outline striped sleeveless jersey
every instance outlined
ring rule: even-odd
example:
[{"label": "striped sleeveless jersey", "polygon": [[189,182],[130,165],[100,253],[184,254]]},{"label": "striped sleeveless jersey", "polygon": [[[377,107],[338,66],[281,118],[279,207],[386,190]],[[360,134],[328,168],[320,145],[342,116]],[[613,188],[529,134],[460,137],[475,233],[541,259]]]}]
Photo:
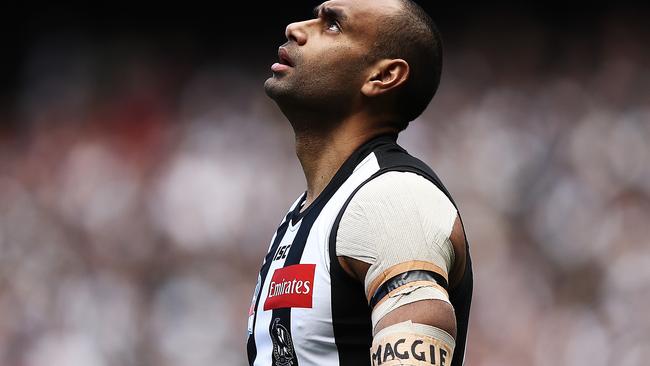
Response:
[{"label": "striped sleeveless jersey", "polygon": [[[396,143],[396,135],[382,135],[363,144],[347,159],[320,195],[308,208],[300,212],[307,194],[304,194],[293,204],[274,235],[258,276],[249,313],[247,350],[249,366],[348,366],[370,365],[370,350],[372,339],[370,310],[362,283],[350,277],[340,265],[336,256],[336,232],[344,210],[355,193],[367,182],[388,171],[401,171],[419,174],[434,183],[453,203],[453,199],[432,170],[424,163],[410,155]],[[456,346],[451,366],[463,366],[473,282],[471,263],[468,246],[465,273],[459,284],[449,290],[450,300],[455,310],[457,325]]]}]

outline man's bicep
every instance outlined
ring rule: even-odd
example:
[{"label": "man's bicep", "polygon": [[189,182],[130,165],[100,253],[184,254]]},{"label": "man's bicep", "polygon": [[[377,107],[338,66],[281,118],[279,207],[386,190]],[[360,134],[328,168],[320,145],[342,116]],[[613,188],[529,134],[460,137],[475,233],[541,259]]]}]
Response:
[{"label": "man's bicep", "polygon": [[[456,347],[457,327],[455,310],[451,302],[446,288],[440,285],[445,280],[432,278],[430,282],[420,282],[421,287],[415,284],[413,291],[400,292],[396,291],[387,299],[383,299],[372,309],[373,329],[373,340],[371,350],[371,361],[373,366],[378,365],[425,365],[429,364],[450,365],[454,356],[454,351]],[[448,278],[447,285],[457,282],[456,278],[463,278],[457,268],[464,268],[465,238],[460,218],[458,216],[454,222],[450,240],[455,250],[457,260],[449,267],[454,276],[442,272],[443,278]],[[392,301],[390,310],[380,305]]]},{"label": "man's bicep", "polygon": [[387,313],[377,324],[373,333],[378,333],[383,329],[392,325],[406,321],[433,326],[438,328],[450,334],[455,340],[456,336],[456,320],[453,306],[448,302],[437,300],[423,300],[404,305]]}]

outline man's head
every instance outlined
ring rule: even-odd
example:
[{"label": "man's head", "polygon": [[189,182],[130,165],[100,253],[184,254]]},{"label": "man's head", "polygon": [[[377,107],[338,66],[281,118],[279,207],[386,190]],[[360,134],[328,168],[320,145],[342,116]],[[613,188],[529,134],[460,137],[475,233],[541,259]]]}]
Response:
[{"label": "man's head", "polygon": [[390,124],[401,131],[426,108],[438,86],[441,68],[441,43],[439,34],[429,16],[417,5],[410,0],[331,0],[322,4],[315,9],[315,18],[287,26],[286,35],[288,41],[279,49],[280,62],[272,66],[274,75],[265,82],[265,90],[288,116],[293,113],[313,113],[324,119],[336,120],[360,112],[366,113],[377,124]]}]

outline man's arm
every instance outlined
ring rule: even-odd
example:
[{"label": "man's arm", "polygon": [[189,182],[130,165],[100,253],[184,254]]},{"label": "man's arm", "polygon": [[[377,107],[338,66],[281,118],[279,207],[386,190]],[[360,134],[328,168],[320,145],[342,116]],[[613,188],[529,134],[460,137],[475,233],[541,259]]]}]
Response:
[{"label": "man's arm", "polygon": [[[420,177],[394,175],[378,182],[361,194],[350,211],[345,213],[341,225],[340,236],[337,240],[337,252],[340,264],[348,274],[365,284],[367,298],[372,311],[373,335],[372,364],[393,365],[410,365],[429,364],[437,357],[437,364],[450,365],[456,336],[456,320],[454,309],[449,300],[448,291],[460,281],[464,273],[466,248],[464,231],[455,209],[442,192],[432,189],[433,184]],[[396,181],[407,191],[406,195],[396,195],[394,189]],[[393,254],[396,246],[399,252],[397,260]],[[392,246],[391,250],[380,247]],[[392,186],[392,193],[386,192]],[[352,250],[356,246],[363,249]]]},{"label": "man's arm", "polygon": [[[376,333],[388,326],[396,324],[404,321],[410,320],[416,323],[420,323],[438,327],[456,338],[456,321],[453,306],[449,303],[438,300],[422,300],[395,309],[384,316],[378,323],[372,333]],[[450,280],[450,288],[453,288],[464,276],[466,245],[464,232],[459,216],[455,221],[451,236],[451,241],[454,248],[456,260],[449,276]],[[366,277],[370,264],[353,258],[340,256],[339,261],[344,270],[353,277],[363,283]]]}]

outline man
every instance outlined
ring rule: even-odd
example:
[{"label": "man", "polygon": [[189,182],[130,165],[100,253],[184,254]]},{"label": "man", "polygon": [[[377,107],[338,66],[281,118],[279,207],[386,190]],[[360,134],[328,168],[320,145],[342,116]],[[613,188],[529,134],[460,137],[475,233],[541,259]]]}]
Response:
[{"label": "man", "polygon": [[307,191],[293,204],[274,235],[260,271],[249,314],[248,363],[260,366],[463,365],[472,287],[471,262],[463,228],[454,202],[433,171],[396,144],[397,135],[428,106],[440,80],[441,58],[440,38],[429,16],[410,0],[331,0],[315,8],[315,18],[287,26],[287,41],[279,50],[279,62],[272,65],[273,76],[265,82],[265,91],[278,105],[295,130],[296,151],[306,177]]}]

